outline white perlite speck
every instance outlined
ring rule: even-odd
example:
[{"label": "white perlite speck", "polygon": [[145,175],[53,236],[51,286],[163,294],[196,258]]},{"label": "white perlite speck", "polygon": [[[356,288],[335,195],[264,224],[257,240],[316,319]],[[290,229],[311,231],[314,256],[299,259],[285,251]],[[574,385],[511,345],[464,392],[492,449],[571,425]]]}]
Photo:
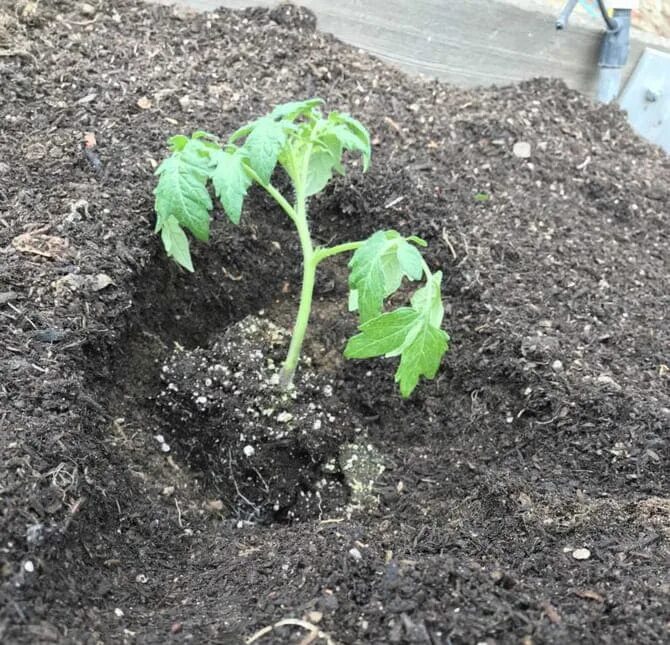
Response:
[{"label": "white perlite speck", "polygon": [[580,548],[574,550],[572,554],[573,558],[577,560],[586,560],[590,558],[591,554],[590,550],[586,548]]},{"label": "white perlite speck", "polygon": [[529,143],[524,141],[519,141],[514,144],[513,148],[513,152],[514,156],[524,159],[530,158],[531,154],[531,147]]}]

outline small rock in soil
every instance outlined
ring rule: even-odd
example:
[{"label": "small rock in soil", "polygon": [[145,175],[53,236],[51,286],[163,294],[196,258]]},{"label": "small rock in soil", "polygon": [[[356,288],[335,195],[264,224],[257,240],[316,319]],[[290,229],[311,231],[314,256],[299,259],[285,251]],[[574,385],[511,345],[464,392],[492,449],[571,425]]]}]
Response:
[{"label": "small rock in soil", "polygon": [[573,558],[577,560],[586,560],[591,557],[591,553],[589,549],[584,548],[580,548],[574,550],[572,554]]}]

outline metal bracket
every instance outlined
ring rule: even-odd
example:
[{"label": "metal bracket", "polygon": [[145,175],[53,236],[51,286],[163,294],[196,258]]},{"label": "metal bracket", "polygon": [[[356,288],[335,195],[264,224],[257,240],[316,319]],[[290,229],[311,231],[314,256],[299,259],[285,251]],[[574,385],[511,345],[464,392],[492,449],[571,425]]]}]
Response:
[{"label": "metal bracket", "polygon": [[576,6],[579,0],[568,0],[563,8],[556,21],[555,26],[557,30],[562,30],[567,29],[568,25],[569,18]]},{"label": "metal bracket", "polygon": [[629,121],[638,134],[661,147],[670,154],[670,54],[646,47],[619,100],[621,108],[627,111]]}]

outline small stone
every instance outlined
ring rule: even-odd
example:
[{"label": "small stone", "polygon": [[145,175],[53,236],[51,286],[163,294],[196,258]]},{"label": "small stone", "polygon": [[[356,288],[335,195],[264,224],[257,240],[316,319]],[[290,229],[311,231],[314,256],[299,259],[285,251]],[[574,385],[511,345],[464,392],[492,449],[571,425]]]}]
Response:
[{"label": "small stone", "polygon": [[562,361],[558,360],[555,360],[552,364],[552,366],[551,366],[554,371],[558,372],[563,370],[563,365]]},{"label": "small stone", "polygon": [[161,495],[168,497],[174,494],[175,490],[175,486],[165,486],[161,492]]},{"label": "small stone", "polygon": [[255,451],[254,447],[250,445],[247,445],[243,448],[243,452],[246,457],[250,457],[254,455]]},{"label": "small stone", "polygon": [[354,560],[359,561],[362,559],[362,555],[360,551],[356,548],[355,547],[349,550],[349,554]]},{"label": "small stone", "polygon": [[90,281],[90,285],[92,290],[96,292],[104,289],[109,286],[114,284],[111,278],[105,274],[101,273],[92,277]]},{"label": "small stone", "polygon": [[319,611],[314,610],[309,612],[308,612],[306,617],[309,622],[313,624],[317,624],[321,621],[323,617],[323,613]]},{"label": "small stone", "polygon": [[23,567],[25,571],[29,573],[33,573],[35,569],[34,564],[31,560],[28,560],[24,562]]},{"label": "small stone", "polygon": [[293,419],[293,415],[286,411],[282,411],[284,412],[279,413],[277,417],[277,421],[281,423],[287,423]]},{"label": "small stone", "polygon": [[79,6],[79,10],[82,15],[89,17],[94,16],[96,11],[95,7],[90,4],[86,3],[80,3]]},{"label": "small stone", "polygon": [[137,100],[137,105],[139,108],[144,110],[149,109],[152,107],[152,103],[150,99],[149,99],[145,96],[144,96]]},{"label": "small stone", "polygon": [[124,612],[119,608],[115,608],[114,611],[115,616],[119,618],[123,617],[124,616]]},{"label": "small stone", "polygon": [[577,560],[586,560],[590,558],[591,554],[590,550],[586,548],[580,548],[574,550],[572,554],[573,558]]},{"label": "small stone", "polygon": [[517,158],[528,159],[531,155],[531,147],[529,143],[524,141],[519,141],[514,144],[513,149],[513,153]]},{"label": "small stone", "polygon": [[596,382],[601,385],[611,388],[618,391],[622,389],[620,385],[611,377],[604,374],[602,374],[597,377]]}]

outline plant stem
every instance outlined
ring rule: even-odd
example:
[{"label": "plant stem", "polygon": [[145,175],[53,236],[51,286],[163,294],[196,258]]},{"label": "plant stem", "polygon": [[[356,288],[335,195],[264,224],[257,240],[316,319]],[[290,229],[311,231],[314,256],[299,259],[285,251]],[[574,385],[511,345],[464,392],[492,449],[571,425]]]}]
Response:
[{"label": "plant stem", "polygon": [[250,176],[260,183],[279,203],[295,224],[300,241],[303,258],[303,274],[299,307],[287,355],[280,372],[279,381],[280,387],[287,389],[291,386],[300,358],[303,344],[310,317],[317,266],[322,260],[337,254],[355,250],[364,242],[349,242],[332,247],[315,249],[311,237],[307,217],[307,199],[305,193],[311,148],[310,144],[305,155],[302,169],[298,179],[294,182],[296,199],[293,207],[269,184],[265,185],[260,182],[256,174],[249,168]]},{"label": "plant stem", "polygon": [[303,265],[303,277],[299,307],[288,353],[280,374],[280,386],[285,389],[291,385],[299,360],[310,316],[317,266],[323,260],[334,255],[355,250],[362,245],[363,241],[350,242],[330,247],[314,249],[306,218],[304,204],[297,203],[295,221],[299,236],[304,260]]},{"label": "plant stem", "polygon": [[299,308],[288,352],[280,374],[280,386],[286,390],[291,384],[299,361],[303,343],[310,316],[317,263],[306,217],[306,200],[302,191],[297,190],[295,212],[296,216],[294,220],[300,240],[303,257],[303,276]]},{"label": "plant stem", "polygon": [[422,257],[422,268],[425,276],[427,280],[430,280],[432,276],[432,273],[428,265],[424,259]]},{"label": "plant stem", "polygon": [[296,211],[278,190],[270,183],[264,183],[253,169],[249,165],[245,163],[243,167],[248,176],[264,189],[280,206],[282,208],[292,221],[296,222]]},{"label": "plant stem", "polygon": [[363,243],[363,241],[357,241],[355,242],[350,242],[344,243],[331,247],[317,248],[314,254],[316,264],[329,257],[342,253],[357,250]]}]

